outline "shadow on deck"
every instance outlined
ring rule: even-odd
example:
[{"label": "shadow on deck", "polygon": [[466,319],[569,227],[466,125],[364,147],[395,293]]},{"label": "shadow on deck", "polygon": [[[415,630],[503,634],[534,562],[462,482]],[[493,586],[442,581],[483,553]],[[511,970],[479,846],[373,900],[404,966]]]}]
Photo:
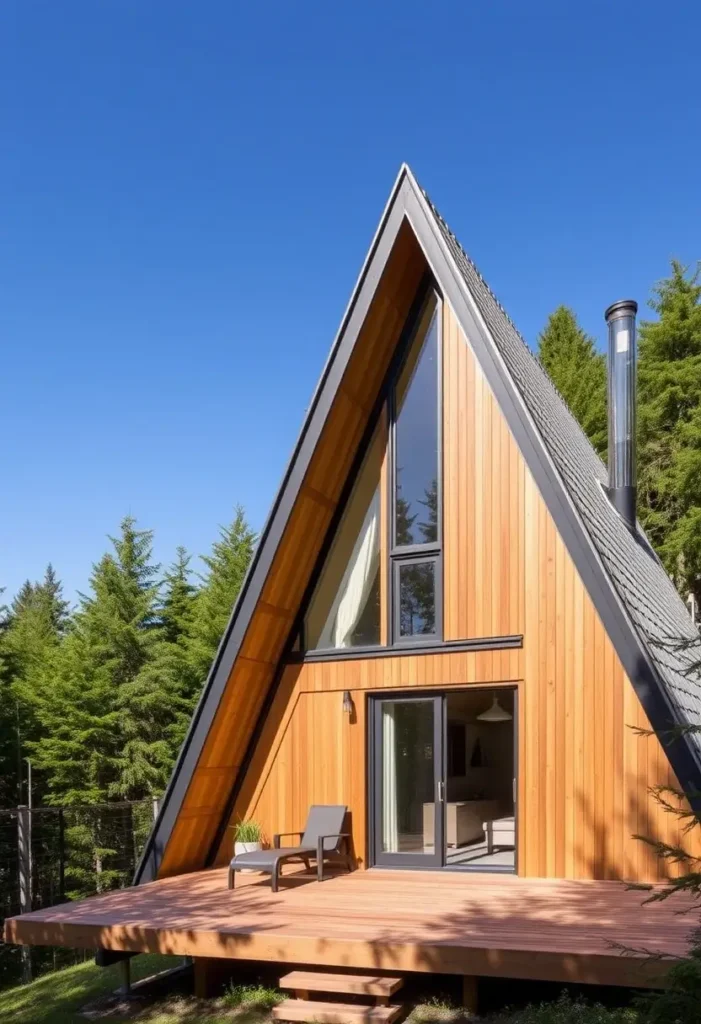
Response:
[{"label": "shadow on deck", "polygon": [[692,915],[680,914],[682,899],[642,906],[643,895],[613,881],[575,881],[443,872],[373,870],[333,876],[319,885],[303,872],[285,873],[279,893],[272,894],[268,878],[243,874],[235,892],[226,890],[226,871],[217,869],[175,877],[6,920],[5,941],[29,944],[110,949],[348,968],[523,978],[552,981],[645,986],[658,984],[670,961],[649,964],[639,955],[622,956],[615,944],[676,956],[685,953],[696,921]]}]

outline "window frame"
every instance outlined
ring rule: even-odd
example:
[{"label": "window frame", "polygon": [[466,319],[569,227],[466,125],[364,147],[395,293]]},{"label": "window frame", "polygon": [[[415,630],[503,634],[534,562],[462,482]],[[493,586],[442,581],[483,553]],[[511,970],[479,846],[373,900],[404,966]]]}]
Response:
[{"label": "window frame", "polygon": [[[443,636],[442,550],[443,546],[443,299],[434,285],[428,289],[413,319],[406,343],[393,369],[389,380],[386,404],[388,420],[387,525],[386,547],[387,553],[387,648],[442,642]],[[397,446],[396,437],[397,415],[396,388],[403,369],[417,339],[418,331],[427,309],[432,303],[435,307],[429,325],[436,320],[436,352],[437,486],[437,541],[408,545],[394,544],[396,508],[396,466]],[[399,626],[400,607],[397,564],[403,562],[418,562],[434,561],[436,605],[435,612],[435,633],[401,637]]]},{"label": "window frame", "polygon": [[[393,579],[390,604],[391,614],[391,634],[393,642],[390,646],[399,646],[404,647],[436,642],[442,638],[442,567],[440,553],[415,553],[390,558]],[[401,607],[399,577],[401,568],[408,565],[417,565],[431,563],[434,568],[434,593],[435,597],[434,620],[434,631],[430,633],[421,633],[405,636],[401,635]]]},{"label": "window frame", "polygon": [[[420,647],[435,649],[443,644],[443,475],[443,298],[432,276],[427,273],[420,285],[403,328],[398,346],[390,362],[382,387],[365,430],[361,449],[357,453],[334,518],[327,534],[296,618],[293,632],[299,635],[299,660],[332,660],[384,655]],[[342,520],[343,512],[352,492],[374,433],[385,415],[386,479],[381,499],[385,504],[385,527],[381,545],[381,573],[384,573],[386,600],[381,612],[384,617],[386,642],[371,646],[348,648],[308,648],[307,643],[306,617],[320,577]],[[436,372],[437,401],[436,406],[437,428],[437,540],[426,544],[394,546],[396,422],[395,411],[396,385],[411,351],[427,308],[431,304],[435,305],[437,361]],[[436,600],[436,633],[406,637],[399,636],[394,564],[416,557],[421,561],[435,560]]]}]

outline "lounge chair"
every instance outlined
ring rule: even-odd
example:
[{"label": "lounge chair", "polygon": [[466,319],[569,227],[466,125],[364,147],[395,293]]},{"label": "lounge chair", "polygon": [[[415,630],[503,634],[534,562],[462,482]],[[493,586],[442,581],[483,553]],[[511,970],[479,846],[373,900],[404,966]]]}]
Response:
[{"label": "lounge chair", "polygon": [[[228,877],[228,887],[233,890],[235,871],[243,869],[271,873],[271,891],[277,892],[280,870],[283,861],[301,860],[309,870],[312,858],[316,860],[318,882],[323,880],[324,861],[337,861],[345,864],[350,872],[354,868],[349,845],[350,835],[341,831],[348,808],[342,805],[314,805],[310,809],[304,833],[299,832],[276,834],[273,839],[273,848],[236,855],[230,862]],[[280,846],[280,840],[290,836],[302,837],[299,846]]]}]

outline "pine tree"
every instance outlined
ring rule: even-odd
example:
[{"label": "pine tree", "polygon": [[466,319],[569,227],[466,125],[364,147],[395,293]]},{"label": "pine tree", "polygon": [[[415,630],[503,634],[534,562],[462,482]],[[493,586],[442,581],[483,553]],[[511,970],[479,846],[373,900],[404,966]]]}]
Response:
[{"label": "pine tree", "polygon": [[594,340],[581,329],[573,311],[562,304],[549,317],[546,325],[538,340],[538,358],[599,454],[604,455],[607,447],[607,378],[605,356],[596,350]]},{"label": "pine tree", "polygon": [[[68,626],[68,603],[62,598],[62,587],[50,563],[41,583],[24,582],[11,604],[4,641],[4,648],[9,679],[7,698],[13,710],[14,724],[12,743],[14,750],[14,765],[12,774],[16,781],[17,801],[22,802],[28,797],[23,788],[24,761],[32,741],[37,738],[39,727],[34,714],[34,693],[53,658]],[[43,798],[41,775],[35,777],[33,798],[35,803]]]},{"label": "pine tree", "polygon": [[125,743],[120,776],[121,791],[125,796],[138,797],[146,792],[152,795],[160,793],[165,788],[190,720],[199,689],[187,654],[186,641],[192,630],[196,591],[190,580],[189,557],[184,548],[178,547],[174,562],[165,573],[162,586],[163,593],[159,614],[159,623],[150,657],[134,680],[120,689],[120,703],[124,708]]},{"label": "pine tree", "polygon": [[54,634],[59,638],[65,634],[69,620],[69,602],[63,598],[62,584],[56,575],[53,565],[49,563],[47,567],[43,581],[36,587],[39,604],[45,608],[47,619],[50,623]]},{"label": "pine tree", "polygon": [[151,563],[151,532],[137,530],[133,517],[123,519],[120,536],[111,539],[114,551],[104,555],[94,567],[90,580],[91,594],[82,598],[72,627],[48,668],[35,694],[36,712],[43,734],[32,746],[34,761],[46,778],[51,802],[66,804],[94,803],[125,794],[123,782],[125,751],[141,708],[125,699],[124,688],[133,682],[150,659],[157,637],[157,567]]},{"label": "pine tree", "polygon": [[638,514],[666,568],[684,597],[691,591],[701,601],[701,302],[700,263],[693,273],[673,260],[671,277],[663,280],[654,288],[650,306],[658,315],[658,320],[641,323],[639,349],[639,427]]},{"label": "pine tree", "polygon": [[[7,605],[0,603],[0,809],[15,805],[18,801],[16,764],[17,764],[15,703],[11,690],[11,680],[5,646],[6,635],[9,622]],[[0,588],[0,602],[4,592],[4,588]]]},{"label": "pine tree", "polygon": [[226,627],[252,557],[257,537],[247,522],[243,508],[237,505],[232,523],[228,526],[220,529],[220,536],[213,546],[211,554],[203,557],[207,572],[202,576],[202,586],[196,597],[195,610],[191,629],[186,642],[190,664],[196,678],[198,693],[204,683]]},{"label": "pine tree", "polygon": [[190,563],[191,559],[184,547],[179,546],[176,551],[176,559],[164,576],[164,587],[165,591],[161,613],[161,621],[164,633],[164,639],[175,644],[191,632],[195,606],[196,589],[191,581]]},{"label": "pine tree", "polygon": [[53,566],[49,563],[42,582],[33,584],[27,579],[12,602],[9,617],[5,649],[12,664],[12,671],[15,676],[27,678],[43,660],[46,646],[57,644],[66,631],[69,619],[67,602],[62,598],[62,586],[55,573]]}]

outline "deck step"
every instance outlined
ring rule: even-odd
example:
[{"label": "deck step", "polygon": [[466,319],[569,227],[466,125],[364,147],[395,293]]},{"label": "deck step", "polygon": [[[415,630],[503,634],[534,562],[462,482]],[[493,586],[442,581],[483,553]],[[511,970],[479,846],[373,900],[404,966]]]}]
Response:
[{"label": "deck step", "polygon": [[302,992],[343,993],[347,994],[386,997],[393,995],[403,984],[403,978],[372,975],[301,971],[293,971],[280,979],[280,988]]},{"label": "deck step", "polygon": [[391,1024],[402,1013],[403,1007],[399,1005],[375,1006],[304,1000],[300,999],[288,999],[273,1008],[272,1015],[275,1020],[294,1022],[315,1022],[315,1024]]}]

